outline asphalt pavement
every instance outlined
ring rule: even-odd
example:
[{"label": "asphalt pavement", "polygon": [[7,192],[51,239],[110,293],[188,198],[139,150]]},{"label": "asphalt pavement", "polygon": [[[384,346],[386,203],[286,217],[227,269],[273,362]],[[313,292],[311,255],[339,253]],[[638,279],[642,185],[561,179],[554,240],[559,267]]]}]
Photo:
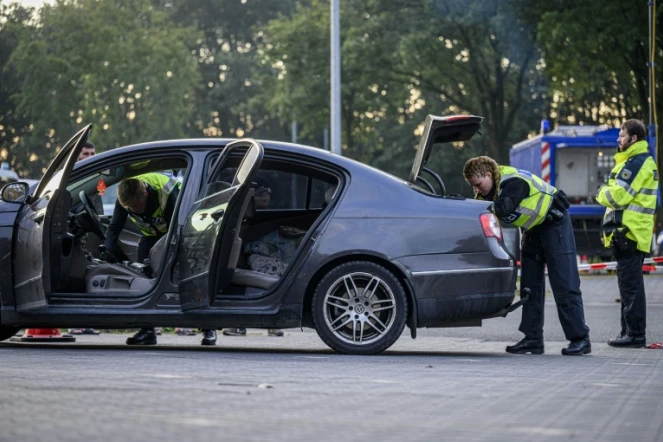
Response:
[{"label": "asphalt pavement", "polygon": [[[284,338],[268,337],[265,330],[249,330],[248,337],[224,337],[220,333],[217,347],[200,347],[200,336],[161,335],[157,346],[138,348],[123,345],[128,333],[78,337],[72,344],[0,343],[0,441],[265,441],[450,441],[569,441],[663,441],[663,403],[663,350],[611,348],[604,343],[618,331],[618,307],[608,286],[615,284],[614,276],[583,283],[587,320],[592,329],[593,353],[585,357],[566,357],[559,354],[565,344],[550,296],[546,303],[546,353],[540,356],[504,354],[504,347],[521,337],[517,330],[520,314],[486,321],[483,328],[423,329],[415,341],[406,332],[392,348],[377,356],[347,356],[331,352],[312,330],[287,330]],[[661,292],[653,293],[662,279],[649,279],[649,342],[663,340],[663,305]]]}]

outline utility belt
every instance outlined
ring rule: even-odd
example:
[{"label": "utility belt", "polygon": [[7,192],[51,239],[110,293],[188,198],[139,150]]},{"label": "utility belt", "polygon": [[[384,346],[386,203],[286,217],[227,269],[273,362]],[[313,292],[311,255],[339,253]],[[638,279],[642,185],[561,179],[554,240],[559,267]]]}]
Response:
[{"label": "utility belt", "polygon": [[562,190],[558,190],[553,196],[553,198],[551,206],[547,213],[546,218],[543,224],[550,224],[558,222],[562,220],[567,210],[570,206],[570,203],[566,195]]}]

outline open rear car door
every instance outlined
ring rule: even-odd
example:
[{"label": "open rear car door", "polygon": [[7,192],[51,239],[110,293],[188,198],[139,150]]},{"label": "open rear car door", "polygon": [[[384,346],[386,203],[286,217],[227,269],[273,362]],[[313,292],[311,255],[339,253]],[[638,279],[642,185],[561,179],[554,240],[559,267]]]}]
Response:
[{"label": "open rear car door", "polygon": [[[234,270],[229,264],[233,256],[240,252],[241,244],[236,242],[236,235],[249,199],[253,196],[251,184],[260,166],[264,152],[263,146],[255,140],[247,139],[237,141],[227,145],[207,178],[202,198],[194,203],[189,217],[181,235],[178,256],[180,268],[180,279],[179,288],[181,305],[184,311],[208,306],[213,302],[215,293],[230,284]],[[224,177],[223,173],[232,152],[247,149],[233,177]]]},{"label": "open rear car door", "polygon": [[67,282],[71,263],[74,240],[68,229],[69,210],[71,203],[71,195],[66,189],[71,172],[83,146],[89,136],[92,125],[87,125],[69,140],[51,163],[36,188],[34,193],[22,208],[17,219],[13,255],[14,290],[17,311],[27,311],[48,306],[48,296]]},{"label": "open rear car door", "polygon": [[417,149],[413,165],[408,180],[413,184],[422,184],[433,193],[435,193],[433,186],[425,179],[419,175],[423,172],[428,172],[437,182],[441,188],[442,196],[445,194],[445,188],[441,178],[433,171],[426,166],[432,151],[433,145],[470,140],[481,128],[483,117],[468,115],[456,115],[443,117],[428,115],[425,121],[424,131]]}]

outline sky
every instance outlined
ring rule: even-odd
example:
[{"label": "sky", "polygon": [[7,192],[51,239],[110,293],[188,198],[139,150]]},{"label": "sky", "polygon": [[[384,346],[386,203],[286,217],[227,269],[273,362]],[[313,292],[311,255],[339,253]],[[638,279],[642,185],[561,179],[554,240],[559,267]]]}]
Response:
[{"label": "sky", "polygon": [[51,0],[18,0],[17,2],[25,6],[38,7],[36,8],[40,7],[45,3],[50,3],[53,1]]}]

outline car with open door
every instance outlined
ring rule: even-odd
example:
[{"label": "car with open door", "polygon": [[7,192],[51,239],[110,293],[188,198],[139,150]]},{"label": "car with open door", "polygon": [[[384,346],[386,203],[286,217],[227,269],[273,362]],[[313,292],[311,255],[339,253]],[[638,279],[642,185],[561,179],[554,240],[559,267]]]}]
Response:
[{"label": "car with open door", "polygon": [[[413,338],[420,327],[480,326],[484,319],[506,315],[521,303],[514,302],[516,279],[514,260],[505,247],[501,227],[486,202],[469,200],[454,194],[447,194],[441,177],[425,165],[432,153],[445,143],[468,140],[481,128],[482,118],[473,116],[428,117],[408,181],[403,180],[361,163],[311,147],[272,141],[214,139],[188,139],[150,142],[106,151],[77,163],[78,154],[91,132],[91,125],[82,129],[62,148],[36,187],[20,182],[9,184],[0,190],[0,340],[9,339],[19,328],[60,327],[128,328],[170,326],[218,329],[233,327],[272,328],[314,327],[323,341],[336,351],[353,354],[374,354],[389,348],[408,326]],[[101,247],[112,216],[108,209],[108,195],[114,195],[122,180],[154,173],[175,177],[182,183],[168,231],[156,244],[145,261],[135,262],[141,234],[131,222],[125,223],[113,260]],[[420,174],[427,173],[440,190]]]}]

